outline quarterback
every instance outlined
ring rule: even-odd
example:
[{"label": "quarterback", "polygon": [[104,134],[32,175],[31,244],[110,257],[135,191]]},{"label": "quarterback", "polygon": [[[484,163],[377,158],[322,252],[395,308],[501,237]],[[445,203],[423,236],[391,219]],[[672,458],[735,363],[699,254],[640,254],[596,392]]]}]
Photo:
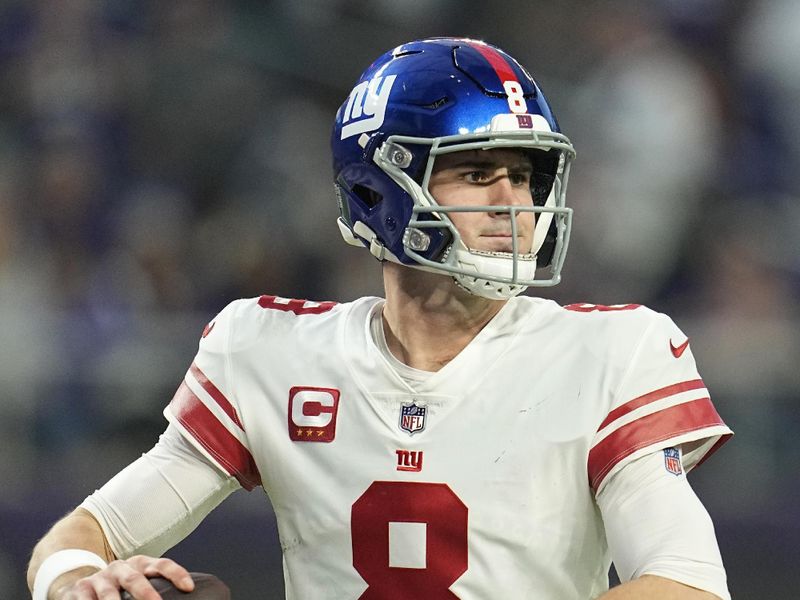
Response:
[{"label": "quarterback", "polygon": [[[264,487],[274,507],[281,539],[287,599],[402,600],[525,598],[539,600],[730,599],[711,519],[685,476],[731,435],[709,398],[686,337],[670,318],[639,305],[558,305],[520,292],[560,282],[573,214],[565,203],[568,176],[575,154],[536,82],[514,58],[492,45],[470,39],[436,38],[403,44],[377,59],[363,74],[337,113],[331,139],[340,231],[348,243],[364,248],[383,263],[385,298],[363,298],[351,303],[317,302],[271,296],[233,301],[205,327],[197,354],[164,414],[169,424],[157,444],[53,526],[35,548],[27,576],[35,600],[117,600],[124,589],[140,600],[159,599],[147,578],[161,575],[186,592],[194,586],[186,569],[163,556],[234,490]],[[612,560],[622,583],[609,590],[608,573]]]}]

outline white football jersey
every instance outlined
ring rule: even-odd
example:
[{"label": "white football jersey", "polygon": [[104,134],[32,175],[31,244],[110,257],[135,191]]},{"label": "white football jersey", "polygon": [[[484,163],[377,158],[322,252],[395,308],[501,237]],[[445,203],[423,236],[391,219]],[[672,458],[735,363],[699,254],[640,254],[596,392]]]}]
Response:
[{"label": "white football jersey", "polygon": [[685,469],[693,467],[731,434],[714,409],[683,334],[668,317],[640,306],[558,305],[548,300],[514,297],[459,355],[439,371],[417,382],[400,376],[374,339],[371,325],[384,300],[369,297],[349,304],[317,303],[266,296],[233,302],[206,328],[195,360],[165,414],[197,448],[248,489],[262,484],[274,505],[283,552],[287,599],[457,599],[518,598],[587,600],[607,589],[610,560],[602,520],[593,496],[627,462],[661,448],[682,445]]}]

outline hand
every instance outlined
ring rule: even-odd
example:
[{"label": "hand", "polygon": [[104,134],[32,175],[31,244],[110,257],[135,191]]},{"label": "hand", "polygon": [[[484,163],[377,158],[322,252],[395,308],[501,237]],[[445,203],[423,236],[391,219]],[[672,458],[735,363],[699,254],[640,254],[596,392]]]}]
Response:
[{"label": "hand", "polygon": [[124,560],[117,560],[112,562],[104,569],[61,588],[54,595],[55,600],[121,600],[121,590],[126,590],[137,600],[162,600],[160,596],[146,578],[160,576],[169,580],[180,590],[187,592],[194,590],[194,583],[186,569],[168,558],[157,558],[140,555]]}]

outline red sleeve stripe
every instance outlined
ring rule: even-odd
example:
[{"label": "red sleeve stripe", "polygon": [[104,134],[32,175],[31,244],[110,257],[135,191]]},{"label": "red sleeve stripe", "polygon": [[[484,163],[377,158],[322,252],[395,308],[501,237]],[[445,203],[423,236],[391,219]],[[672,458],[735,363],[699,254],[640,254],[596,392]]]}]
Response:
[{"label": "red sleeve stripe", "polygon": [[260,474],[252,456],[245,446],[222,424],[184,382],[179,388],[170,403],[170,410],[177,420],[208,453],[231,475],[235,477],[245,489],[250,490],[261,484]]},{"label": "red sleeve stripe", "polygon": [[481,54],[490,64],[495,71],[498,77],[501,82],[510,81],[518,81],[518,78],[509,64],[502,55],[493,48],[485,44],[470,42],[469,45]]},{"label": "red sleeve stripe", "polygon": [[619,428],[594,446],[589,452],[588,465],[589,478],[592,488],[597,490],[602,481],[615,465],[638,450],[699,430],[717,426],[727,428],[708,397],[679,404],[642,417]]},{"label": "red sleeve stripe", "polygon": [[705,384],[701,379],[690,380],[671,385],[648,393],[638,397],[612,410],[598,428],[598,432],[614,421],[636,409],[651,403],[683,392],[705,388]]},{"label": "red sleeve stripe", "polygon": [[207,377],[194,362],[190,368],[190,372],[202,387],[213,399],[217,404],[240,429],[244,432],[244,428],[233,405],[227,399],[222,393]]}]

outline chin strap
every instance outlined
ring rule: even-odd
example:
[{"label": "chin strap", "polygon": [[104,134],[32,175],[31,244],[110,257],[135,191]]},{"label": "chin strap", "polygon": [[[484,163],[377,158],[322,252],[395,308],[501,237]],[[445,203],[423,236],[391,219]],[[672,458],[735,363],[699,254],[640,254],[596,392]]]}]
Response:
[{"label": "chin strap", "polygon": [[394,255],[378,240],[377,236],[367,225],[360,221],[355,222],[352,230],[341,217],[337,217],[337,223],[341,236],[347,244],[358,247],[367,247],[372,255],[379,260],[390,260],[394,262],[399,262]]},{"label": "chin strap", "polygon": [[344,221],[342,217],[337,217],[337,224],[341,235],[345,242],[350,245],[358,247],[363,247],[364,245],[360,239],[356,236],[348,225]]},{"label": "chin strap", "polygon": [[358,220],[354,223],[352,231],[343,221],[340,217],[337,221],[342,235],[346,242],[352,245],[367,247],[372,255],[379,260],[383,261],[387,260],[398,263],[400,262],[394,254],[390,251],[379,241],[378,236],[364,223]]},{"label": "chin strap", "polygon": [[518,295],[525,290],[527,286],[504,284],[483,279],[477,278],[472,278],[462,275],[454,275],[453,279],[457,286],[471,294],[492,300],[507,300]]},{"label": "chin strap", "polygon": [[[481,278],[479,274],[489,275],[493,277],[513,279],[514,261],[507,253],[495,253],[459,248],[454,251],[457,266],[475,273],[475,275],[463,274],[454,274],[453,277],[457,284],[472,294],[495,300],[506,300],[523,292],[529,286],[525,285],[502,282]],[[516,261],[517,268],[516,279],[531,280],[535,276],[536,266],[536,257],[531,254],[525,254],[518,257]]]}]

